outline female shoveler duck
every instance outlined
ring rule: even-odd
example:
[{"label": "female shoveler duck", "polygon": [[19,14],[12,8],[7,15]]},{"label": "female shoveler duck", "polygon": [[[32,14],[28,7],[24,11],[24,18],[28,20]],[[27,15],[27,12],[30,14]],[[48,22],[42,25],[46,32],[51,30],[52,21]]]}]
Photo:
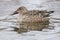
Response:
[{"label": "female shoveler duck", "polygon": [[41,31],[43,29],[48,27],[49,25],[49,18],[46,18],[50,16],[49,14],[53,13],[54,11],[41,10],[28,10],[26,7],[22,6],[20,7],[12,14],[10,15],[19,14],[18,20],[17,20],[19,24],[19,28],[18,31],[19,33],[26,32],[32,30],[36,30]]}]

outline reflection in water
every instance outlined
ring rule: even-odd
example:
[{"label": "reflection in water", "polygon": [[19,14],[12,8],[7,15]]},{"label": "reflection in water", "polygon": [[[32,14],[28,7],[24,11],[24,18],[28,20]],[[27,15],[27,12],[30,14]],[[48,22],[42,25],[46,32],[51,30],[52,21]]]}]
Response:
[{"label": "reflection in water", "polygon": [[[17,31],[19,27],[18,27],[18,24],[17,25],[16,18],[10,18],[10,19],[0,19],[0,29],[2,31],[2,30],[6,30],[10,28],[11,31],[11,28],[13,28],[13,30],[12,31]],[[51,20],[50,21],[51,21],[50,26],[48,29],[52,30],[52,29],[55,30],[55,29],[57,30],[58,29],[58,30],[60,30],[58,29],[59,27],[57,27],[57,29],[55,28],[55,26],[60,26],[60,21],[59,20],[60,20],[60,18],[50,18]],[[15,21],[14,20],[15,20]],[[58,21],[57,20],[58,20]],[[54,29],[55,28],[55,29]]]},{"label": "reflection in water", "polygon": [[[13,31],[17,31],[19,27],[18,26],[18,22],[17,24],[16,18],[11,18],[9,19],[0,19],[0,27],[1,25],[0,29],[1,31],[4,30],[11,28],[13,28],[12,32]],[[53,20],[51,20],[52,24],[51,22],[52,26],[51,24],[50,27],[47,29],[51,29],[50,28],[53,29],[55,28],[53,27],[57,26],[53,24],[55,24],[59,25],[60,21],[59,22],[60,18],[49,18]],[[15,20],[15,21],[14,22],[14,20]],[[58,20],[58,21],[57,22],[57,20]],[[52,27],[53,28],[51,28],[51,27]]]}]

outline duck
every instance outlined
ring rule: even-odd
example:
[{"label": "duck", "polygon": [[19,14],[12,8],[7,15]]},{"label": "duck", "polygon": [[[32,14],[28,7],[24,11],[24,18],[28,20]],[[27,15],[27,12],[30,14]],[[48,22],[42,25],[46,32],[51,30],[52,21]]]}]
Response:
[{"label": "duck", "polygon": [[[50,17],[51,12],[52,13],[54,13],[54,11],[42,10],[29,10],[24,6],[19,7],[16,11],[15,10],[13,14],[10,15],[20,14],[19,15],[17,19],[17,23],[19,23],[19,28],[18,33],[25,32],[23,31],[27,32],[32,30],[43,31],[41,30],[48,27],[50,22],[48,21],[51,20],[47,17]],[[22,30],[21,31],[21,29],[22,29]]]}]

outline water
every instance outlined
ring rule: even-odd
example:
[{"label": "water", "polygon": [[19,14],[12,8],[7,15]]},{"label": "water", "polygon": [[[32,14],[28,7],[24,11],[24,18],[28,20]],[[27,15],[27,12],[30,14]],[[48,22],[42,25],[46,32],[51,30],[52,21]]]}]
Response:
[{"label": "water", "polygon": [[[26,1],[22,3],[17,3],[22,1],[16,1],[18,2],[14,1],[13,2],[9,0],[4,0],[6,1],[0,1],[0,6],[1,4],[0,9],[0,40],[41,40],[39,39],[44,40],[58,40],[56,39],[60,40],[60,9],[59,11],[60,7],[60,2],[49,2],[49,4],[43,1],[41,1],[45,4],[39,3],[39,1],[37,1],[37,5],[35,4],[36,2],[36,0],[35,3],[32,3],[33,1],[31,0],[30,3],[31,4],[27,4],[29,1],[26,2]],[[18,16],[18,15],[11,16],[8,14],[12,14],[17,8],[21,6],[22,5],[23,5],[27,7],[28,8],[30,9],[28,10],[33,9],[44,9],[53,10],[56,12],[50,15],[52,15],[50,21],[52,26],[53,24],[54,28],[53,30],[45,29],[42,31],[31,31],[26,33],[18,34],[17,32],[13,31],[11,31],[15,29],[11,27],[18,27],[18,24],[15,22],[18,20],[16,20]],[[15,4],[15,2],[16,2],[16,3]],[[40,6],[40,4],[41,4],[41,5]],[[32,1],[32,2],[31,2],[31,1]]]}]

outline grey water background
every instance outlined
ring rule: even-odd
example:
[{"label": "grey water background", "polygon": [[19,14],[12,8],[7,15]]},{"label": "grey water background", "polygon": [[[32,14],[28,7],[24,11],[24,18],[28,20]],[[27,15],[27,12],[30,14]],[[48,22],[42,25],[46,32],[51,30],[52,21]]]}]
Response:
[{"label": "grey water background", "polygon": [[[59,34],[60,33],[60,1],[58,0],[56,1],[56,0],[39,0],[37,1],[37,0],[34,1],[34,0],[33,1],[32,0],[0,0],[0,40],[40,40],[41,39],[41,40],[57,40],[57,39],[60,40],[60,34]],[[51,18],[50,21],[51,22],[51,26],[54,26],[54,29],[53,30],[49,30],[48,29],[44,31],[47,31],[47,32],[32,31],[24,34],[18,34],[16,32],[13,31],[10,31],[10,30],[15,30],[12,27],[18,27],[18,26],[16,22],[17,20],[16,19],[17,19],[18,15],[11,16],[9,14],[12,14],[17,8],[21,6],[26,6],[29,10],[38,9],[38,10],[44,9],[44,10],[47,9],[47,10],[52,10],[55,11],[53,14],[51,14],[52,15],[50,18]],[[52,19],[52,18],[55,18],[55,19]],[[56,20],[56,19],[58,19]],[[32,37],[31,37],[32,36]],[[44,37],[44,38],[43,38]]]}]

